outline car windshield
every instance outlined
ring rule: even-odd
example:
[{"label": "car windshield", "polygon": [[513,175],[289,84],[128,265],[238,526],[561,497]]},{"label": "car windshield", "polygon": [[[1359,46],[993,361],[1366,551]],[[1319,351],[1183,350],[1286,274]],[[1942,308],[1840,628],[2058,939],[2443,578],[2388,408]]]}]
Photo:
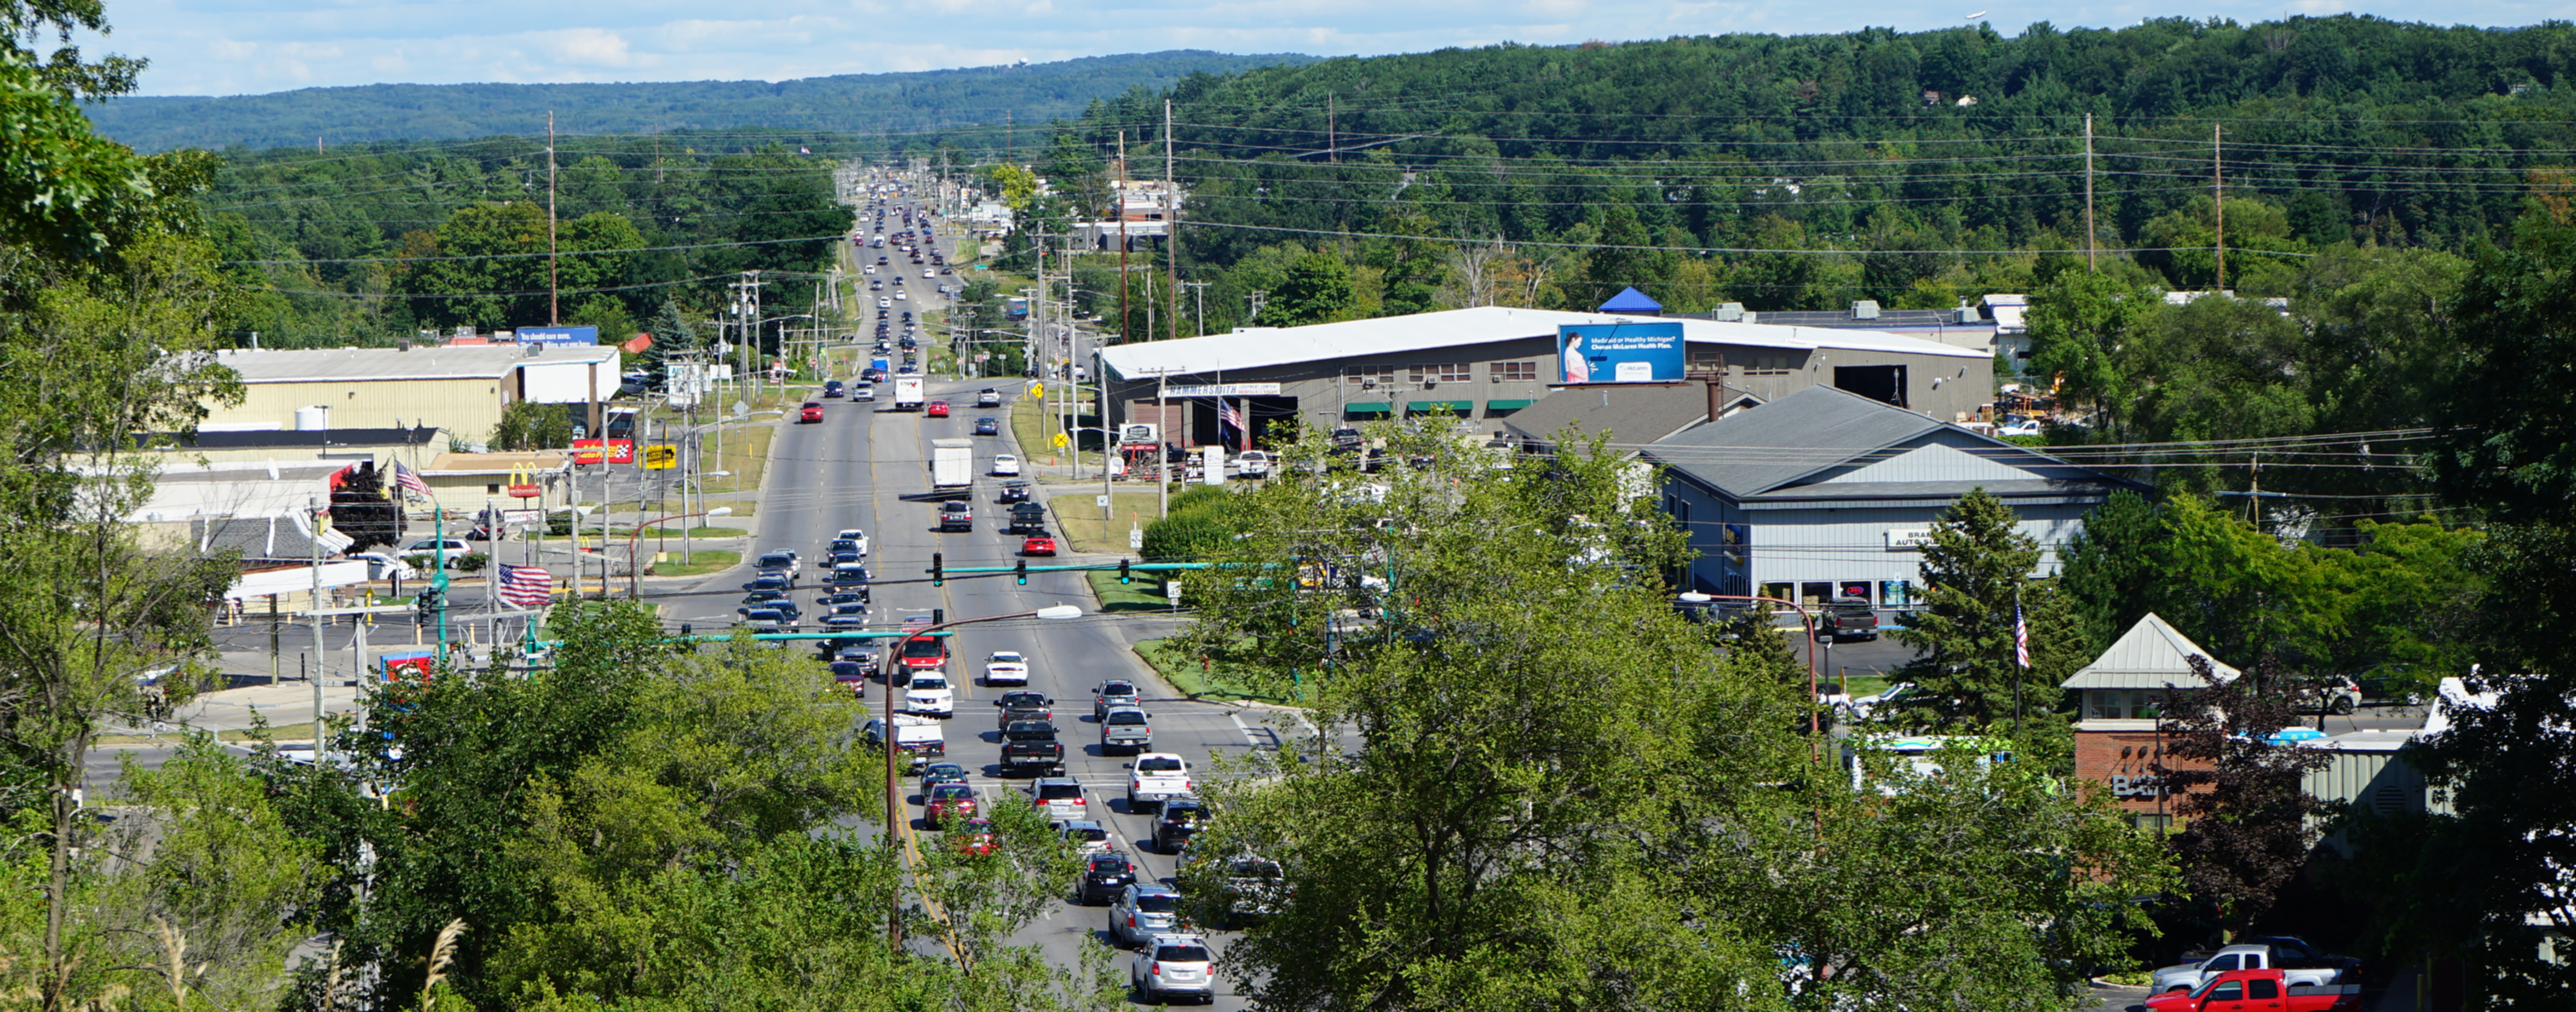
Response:
[{"label": "car windshield", "polygon": [[944,690],[950,687],[943,677],[916,677],[910,683],[909,688],[915,690]]},{"label": "car windshield", "polygon": [[1100,694],[1105,696],[1135,695],[1137,690],[1131,685],[1123,683],[1111,683],[1103,687]]},{"label": "car windshield", "polygon": [[932,788],[931,797],[935,800],[946,800],[960,798],[971,797],[971,788],[967,784],[937,784]]},{"label": "car windshield", "polygon": [[1015,664],[1024,663],[1023,655],[1013,652],[999,652],[992,655],[992,663],[1001,664]]},{"label": "car windshield", "polygon": [[1151,758],[1142,760],[1137,763],[1135,768],[1140,772],[1179,772],[1184,765],[1178,758]]},{"label": "car windshield", "polygon": [[1172,823],[1185,823],[1199,821],[1207,815],[1204,809],[1196,805],[1175,804],[1167,803],[1163,815],[1164,821]]},{"label": "car windshield", "polygon": [[944,644],[938,639],[925,637],[908,640],[903,649],[903,656],[907,658],[933,658],[944,655]]},{"label": "car windshield", "polygon": [[1130,873],[1130,866],[1123,857],[1108,856],[1093,859],[1089,867],[1091,873],[1097,875],[1124,875]]},{"label": "car windshield", "polygon": [[1081,788],[1075,784],[1040,784],[1037,789],[1037,796],[1043,800],[1058,800],[1075,798],[1081,795]]},{"label": "car windshield", "polygon": [[1137,895],[1136,909],[1145,912],[1172,912],[1178,909],[1177,896],[1164,893],[1145,893]]},{"label": "car windshield", "polygon": [[1147,715],[1140,711],[1127,710],[1125,711],[1113,711],[1107,715],[1107,723],[1115,725],[1141,725],[1147,723]]},{"label": "car windshield", "polygon": [[1209,961],[1209,954],[1205,947],[1197,945],[1170,945],[1158,947],[1155,951],[1154,959],[1159,962],[1172,963],[1203,963]]}]

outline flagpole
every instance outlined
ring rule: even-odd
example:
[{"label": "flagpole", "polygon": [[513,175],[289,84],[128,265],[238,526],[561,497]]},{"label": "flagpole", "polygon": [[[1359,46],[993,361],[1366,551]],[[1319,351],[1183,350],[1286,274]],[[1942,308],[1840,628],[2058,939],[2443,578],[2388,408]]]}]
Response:
[{"label": "flagpole", "polygon": [[2022,608],[2020,586],[2015,587],[2015,619],[2014,634],[2016,670],[2014,685],[2014,712],[2013,735],[2017,748],[2021,738],[2022,710],[2022,684],[2028,667],[2026,618]]}]

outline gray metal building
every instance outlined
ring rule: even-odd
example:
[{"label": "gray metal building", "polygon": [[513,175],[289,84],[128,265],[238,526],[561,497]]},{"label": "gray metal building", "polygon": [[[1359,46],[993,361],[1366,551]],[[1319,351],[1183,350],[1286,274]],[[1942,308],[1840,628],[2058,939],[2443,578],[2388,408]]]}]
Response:
[{"label": "gray metal building", "polygon": [[2041,544],[2040,572],[2057,569],[2056,549],[2080,531],[2084,516],[2116,490],[2141,486],[1834,387],[1812,386],[1771,402],[1679,432],[1645,447],[1644,459],[1663,466],[1666,510],[1686,529],[1699,556],[1691,565],[1691,585],[1706,592],[1780,597],[1807,602],[1859,597],[1887,609],[1918,604],[1919,545],[1940,513],[1973,489],[1981,488],[2015,508],[2021,529]]},{"label": "gray metal building", "polygon": [[[1497,432],[1500,422],[1562,386],[1556,354],[1559,326],[1639,319],[1608,314],[1482,307],[1289,328],[1253,328],[1222,335],[1111,346],[1099,353],[1111,425],[1154,424],[1158,440],[1186,445],[1239,444],[1240,436],[1220,421],[1219,400],[1243,415],[1257,434],[1289,423],[1329,428],[1355,422],[1445,411]],[[1711,320],[1672,320],[1683,325],[1691,373],[1723,374],[1726,387],[1764,401],[1817,385],[1840,386],[1895,405],[1945,418],[1959,417],[1992,399],[1992,360],[1985,353],[1910,337],[1862,330],[1775,326]]]}]

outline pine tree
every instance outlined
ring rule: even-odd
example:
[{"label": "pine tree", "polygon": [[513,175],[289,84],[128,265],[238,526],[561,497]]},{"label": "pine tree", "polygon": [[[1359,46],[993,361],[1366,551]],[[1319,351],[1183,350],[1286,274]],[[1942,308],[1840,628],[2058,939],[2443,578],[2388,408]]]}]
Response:
[{"label": "pine tree", "polygon": [[[2014,715],[2016,681],[2024,677],[2015,661],[2016,604],[2040,555],[2035,539],[2017,530],[2017,517],[2010,507],[1980,488],[1959,499],[1935,523],[1919,569],[1928,602],[1894,638],[1920,651],[1920,657],[1898,669],[1897,674],[1929,690],[1908,708],[1915,723],[1949,730],[1978,731],[2009,726]],[[2046,687],[2021,685],[2026,710],[2032,694]]]}]

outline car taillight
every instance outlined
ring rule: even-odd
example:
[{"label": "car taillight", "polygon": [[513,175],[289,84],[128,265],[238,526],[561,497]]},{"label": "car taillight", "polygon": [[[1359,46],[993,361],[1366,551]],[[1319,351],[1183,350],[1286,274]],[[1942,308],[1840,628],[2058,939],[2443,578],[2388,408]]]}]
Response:
[{"label": "car taillight", "polygon": [[1127,926],[1132,928],[1136,926],[1136,921],[1135,916],[1132,912],[1127,918]]},{"label": "car taillight", "polygon": [[1151,973],[1158,976],[1161,972],[1161,968],[1158,962],[1151,967]]}]

